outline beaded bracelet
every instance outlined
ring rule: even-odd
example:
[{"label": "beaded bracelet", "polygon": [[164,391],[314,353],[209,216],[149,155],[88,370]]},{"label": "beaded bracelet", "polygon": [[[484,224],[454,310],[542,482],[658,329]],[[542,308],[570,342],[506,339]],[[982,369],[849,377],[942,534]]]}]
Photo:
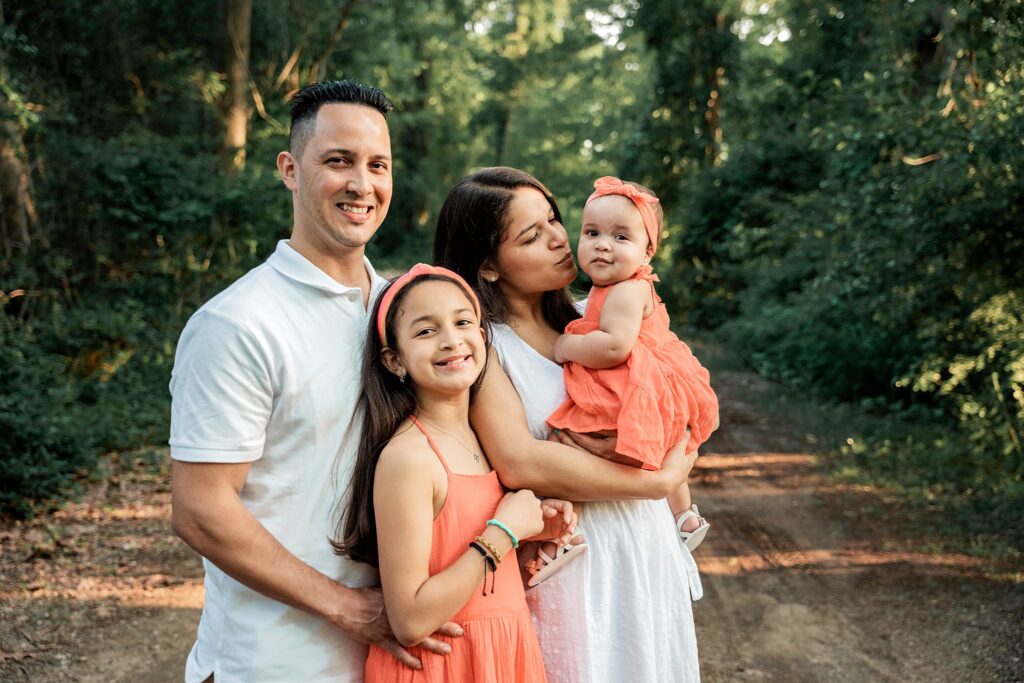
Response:
[{"label": "beaded bracelet", "polygon": [[487,568],[490,567],[492,572],[492,582],[490,594],[494,594],[495,577],[497,566],[493,557],[491,557],[486,549],[478,543],[474,541],[469,543],[469,547],[475,549],[482,555],[484,563],[484,578],[482,591],[481,595],[487,596],[486,586],[487,576]]},{"label": "beaded bracelet", "polygon": [[495,546],[481,536],[477,536],[475,539],[476,542],[482,545],[490,552],[497,564],[502,563],[502,554],[498,552]]},{"label": "beaded bracelet", "polygon": [[496,526],[507,534],[511,541],[514,549],[518,549],[519,545],[519,541],[510,528],[500,520],[495,519],[488,519],[485,525]]}]

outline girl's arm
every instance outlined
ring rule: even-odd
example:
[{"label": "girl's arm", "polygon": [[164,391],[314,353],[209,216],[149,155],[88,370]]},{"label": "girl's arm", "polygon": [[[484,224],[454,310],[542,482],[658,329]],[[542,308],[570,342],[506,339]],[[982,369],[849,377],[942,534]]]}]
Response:
[{"label": "girl's arm", "polygon": [[[374,486],[374,505],[377,524],[380,573],[386,611],[392,629],[399,642],[407,648],[420,643],[456,614],[481,587],[484,577],[483,558],[476,550],[469,548],[451,565],[432,577],[429,572],[437,461],[430,449],[392,443],[381,454],[377,467]],[[526,538],[540,531],[544,525],[539,501],[530,490],[506,494],[494,516],[509,525],[518,536]],[[470,531],[480,535],[494,545],[502,555],[511,550],[511,541],[503,531],[493,526]]]},{"label": "girl's arm", "polygon": [[644,315],[652,303],[650,283],[640,280],[626,280],[612,286],[601,312],[598,330],[582,335],[561,335],[555,345],[556,362],[574,361],[588,368],[601,369],[613,367],[625,361],[636,343]]},{"label": "girl's arm", "polygon": [[502,368],[492,347],[483,380],[470,408],[470,421],[492,465],[507,488],[529,488],[542,495],[577,501],[627,499],[658,499],[666,496],[684,482],[693,464],[693,458],[685,453],[685,441],[673,448],[658,471],[648,471],[611,462],[575,448],[555,442],[536,440],[529,431],[524,410],[518,394]]}]

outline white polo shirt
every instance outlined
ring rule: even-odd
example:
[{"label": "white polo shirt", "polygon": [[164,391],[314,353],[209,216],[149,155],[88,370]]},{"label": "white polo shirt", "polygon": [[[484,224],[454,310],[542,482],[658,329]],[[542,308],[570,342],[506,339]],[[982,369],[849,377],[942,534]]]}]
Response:
[{"label": "white polo shirt", "polygon": [[[345,503],[359,436],[358,424],[348,431],[361,388],[361,358],[370,319],[360,289],[342,286],[282,241],[267,262],[255,268],[200,308],[191,318],[180,337],[170,384],[172,399],[170,446],[173,459],[191,462],[252,463],[240,498],[253,516],[295,556],[326,575],[350,587],[379,585],[374,569],[334,554],[328,540],[334,534],[337,508]],[[205,559],[205,602],[196,642],[187,661],[185,682],[198,683],[214,672],[216,683],[362,681],[366,648],[326,621],[268,598],[244,586]],[[366,260],[373,302],[385,284]]]}]

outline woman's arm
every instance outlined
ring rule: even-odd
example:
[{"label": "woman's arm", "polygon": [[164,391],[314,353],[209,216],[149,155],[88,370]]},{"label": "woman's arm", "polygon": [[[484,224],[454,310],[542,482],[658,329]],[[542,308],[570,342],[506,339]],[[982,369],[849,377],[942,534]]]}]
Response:
[{"label": "woman's arm", "polygon": [[[432,577],[429,572],[437,459],[429,449],[400,442],[389,445],[381,455],[376,471],[374,487],[374,504],[378,537],[379,565],[385,605],[392,630],[400,643],[406,647],[420,643],[456,614],[480,587],[484,578],[483,557],[470,547],[453,563]],[[518,536],[526,538],[540,531],[544,526],[540,502],[530,490],[523,490],[507,494],[493,515],[507,524]],[[495,547],[503,555],[511,550],[511,541],[506,533],[492,525],[475,531]]]},{"label": "woman's arm", "polygon": [[573,361],[592,369],[603,369],[613,367],[625,361],[636,343],[645,313],[652,302],[650,285],[646,281],[628,280],[612,286],[601,312],[599,329],[583,335],[573,334],[560,336],[556,343],[555,352],[556,362]]},{"label": "woman's arm", "polygon": [[577,501],[623,499],[654,499],[663,498],[685,481],[694,461],[685,452],[685,441],[670,451],[660,471],[647,471],[610,462],[575,448],[553,442],[536,440],[529,431],[524,410],[518,394],[502,368],[492,347],[483,381],[470,409],[470,421],[491,463],[506,487],[532,489],[541,495]]}]

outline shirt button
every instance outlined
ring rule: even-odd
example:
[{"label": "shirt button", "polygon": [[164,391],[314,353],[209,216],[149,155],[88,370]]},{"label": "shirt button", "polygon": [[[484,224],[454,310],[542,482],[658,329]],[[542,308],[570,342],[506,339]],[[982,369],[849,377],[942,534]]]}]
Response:
[{"label": "shirt button", "polygon": [[349,292],[347,295],[347,299],[351,302],[355,302],[360,298],[358,293],[356,292]]}]

